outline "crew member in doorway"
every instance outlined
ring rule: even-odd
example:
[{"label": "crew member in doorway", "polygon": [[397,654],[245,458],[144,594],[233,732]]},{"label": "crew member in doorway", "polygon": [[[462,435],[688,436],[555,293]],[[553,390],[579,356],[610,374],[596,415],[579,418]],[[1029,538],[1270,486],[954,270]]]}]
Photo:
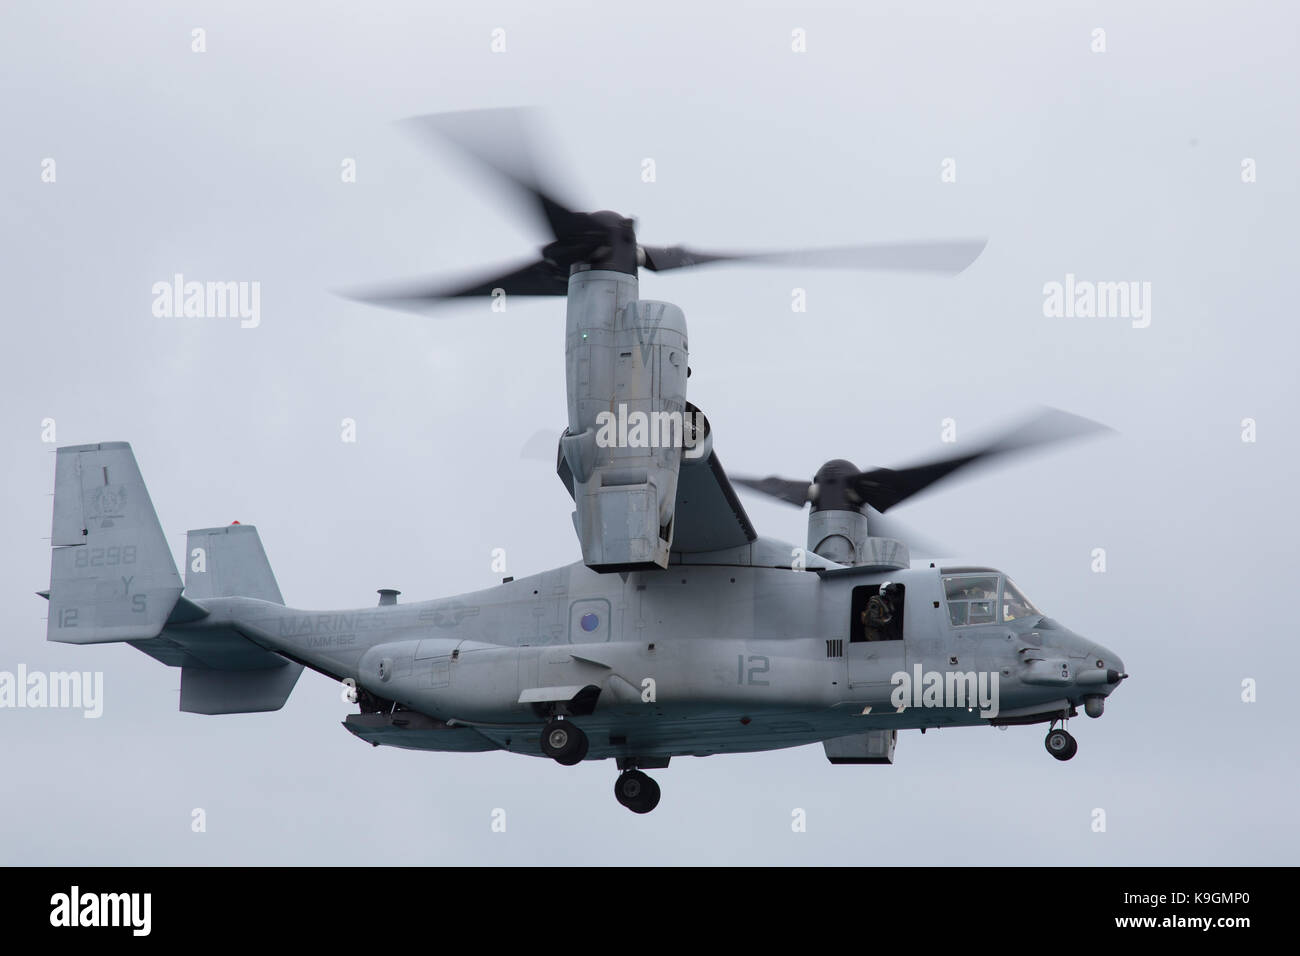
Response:
[{"label": "crew member in doorway", "polygon": [[866,641],[881,641],[889,639],[888,627],[894,616],[894,598],[895,586],[887,581],[881,587],[878,593],[871,596],[861,616]]}]

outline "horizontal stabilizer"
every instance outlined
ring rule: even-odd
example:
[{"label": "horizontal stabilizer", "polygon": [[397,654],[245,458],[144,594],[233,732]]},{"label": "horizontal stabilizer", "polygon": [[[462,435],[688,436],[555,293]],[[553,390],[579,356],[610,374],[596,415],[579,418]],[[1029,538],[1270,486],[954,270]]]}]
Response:
[{"label": "horizontal stabilizer", "polygon": [[178,600],[166,622],[168,626],[190,623],[202,619],[210,614],[209,610],[182,596]]}]

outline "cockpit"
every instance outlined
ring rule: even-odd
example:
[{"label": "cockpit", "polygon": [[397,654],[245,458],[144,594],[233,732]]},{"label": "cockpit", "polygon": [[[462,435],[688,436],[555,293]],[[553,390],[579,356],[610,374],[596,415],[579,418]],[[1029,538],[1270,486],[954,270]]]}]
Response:
[{"label": "cockpit", "polygon": [[955,627],[995,624],[1014,621],[1031,616],[1042,616],[1040,612],[1011,581],[1005,574],[989,568],[952,568],[941,571],[950,623]]}]

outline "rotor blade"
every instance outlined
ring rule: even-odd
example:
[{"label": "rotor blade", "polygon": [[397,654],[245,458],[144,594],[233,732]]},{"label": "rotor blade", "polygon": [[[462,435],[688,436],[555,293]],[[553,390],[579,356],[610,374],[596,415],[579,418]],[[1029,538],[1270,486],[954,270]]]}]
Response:
[{"label": "rotor blade", "polygon": [[994,458],[1092,434],[1110,429],[1093,421],[1055,409],[1045,409],[1018,427],[968,453],[899,469],[880,468],[864,471],[849,480],[850,487],[868,505],[883,512],[963,468]]},{"label": "rotor blade", "polygon": [[552,463],[556,460],[557,454],[558,435],[554,429],[545,429],[534,432],[520,449],[520,458],[547,462]]},{"label": "rotor blade", "polygon": [[925,536],[918,534],[905,524],[899,522],[896,518],[882,515],[874,509],[867,507],[867,524],[868,532],[871,536],[889,538],[905,543],[912,557],[927,557],[932,558],[951,555],[955,553],[952,549]]},{"label": "rotor blade", "polygon": [[534,137],[530,128],[531,111],[515,108],[461,111],[413,117],[406,124],[422,133],[451,143],[477,163],[491,170],[524,192],[537,206],[555,238],[561,239],[580,234],[589,227],[587,214],[574,211],[556,197],[553,189],[544,185],[535,168]]},{"label": "rotor blade", "polygon": [[729,475],[732,482],[761,492],[793,505],[801,507],[810,500],[811,483],[806,481],[802,482],[772,476],[764,479],[758,479]]},{"label": "rotor blade", "polygon": [[677,246],[664,247],[642,246],[645,267],[653,271],[664,271],[718,262],[734,261],[767,264],[853,269],[919,271],[955,275],[973,263],[986,247],[987,239],[971,240],[929,241],[835,247],[816,249],[750,253],[708,252]]},{"label": "rotor blade", "polygon": [[343,293],[348,299],[395,308],[415,308],[450,299],[492,295],[495,289],[502,289],[506,295],[531,296],[563,296],[567,294],[568,282],[567,272],[544,260],[539,260],[504,273],[467,283],[448,285],[410,284],[402,286],[390,286],[353,293]]},{"label": "rotor blade", "polygon": [[[875,537],[890,538],[904,542],[913,556],[937,557],[954,553],[951,549],[925,536],[918,534],[895,518],[885,516],[872,508],[866,507],[868,533]],[[809,500],[810,484],[776,477],[764,479],[752,479],[731,475],[730,480],[734,483],[761,492],[793,505],[801,506]]]}]

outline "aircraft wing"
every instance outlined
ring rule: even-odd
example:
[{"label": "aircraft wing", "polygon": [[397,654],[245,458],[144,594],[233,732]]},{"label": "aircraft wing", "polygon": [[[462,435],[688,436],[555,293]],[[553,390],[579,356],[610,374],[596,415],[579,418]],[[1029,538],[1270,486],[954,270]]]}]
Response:
[{"label": "aircraft wing", "polygon": [[[695,459],[683,459],[679,472],[671,552],[676,553],[698,553],[740,547],[756,540],[757,534],[715,452],[710,448],[708,455]],[[557,473],[572,497],[574,493],[574,484],[571,470],[562,453],[558,454]]]},{"label": "aircraft wing", "polygon": [[689,553],[706,552],[742,546],[756,540],[757,534],[723,468],[715,452],[711,450],[707,456],[695,461],[684,460],[679,472],[672,547],[672,552]]}]

